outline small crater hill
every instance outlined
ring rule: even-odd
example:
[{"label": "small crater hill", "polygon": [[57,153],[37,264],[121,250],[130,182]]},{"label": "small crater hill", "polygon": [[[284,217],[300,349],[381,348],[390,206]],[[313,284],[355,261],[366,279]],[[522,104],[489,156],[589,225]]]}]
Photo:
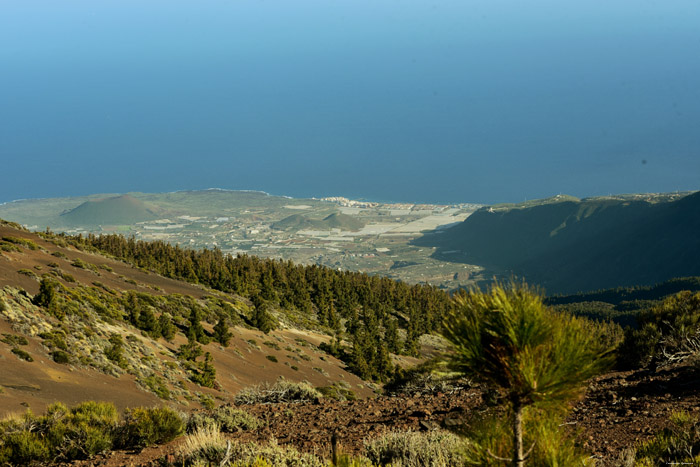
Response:
[{"label": "small crater hill", "polygon": [[700,191],[686,195],[636,195],[578,200],[572,197],[558,197],[517,205],[499,205],[480,209],[460,224],[443,232],[424,236],[414,242],[419,245],[437,247],[436,257],[449,260],[482,265],[496,273],[517,275],[545,287],[548,293],[568,293],[620,286],[649,285],[675,277],[700,275]]},{"label": "small crater hill", "polygon": [[154,220],[160,217],[157,209],[151,207],[142,201],[126,194],[121,196],[87,201],[74,208],[60,215],[61,221],[67,225],[75,226],[96,225],[126,225],[150,220]]}]

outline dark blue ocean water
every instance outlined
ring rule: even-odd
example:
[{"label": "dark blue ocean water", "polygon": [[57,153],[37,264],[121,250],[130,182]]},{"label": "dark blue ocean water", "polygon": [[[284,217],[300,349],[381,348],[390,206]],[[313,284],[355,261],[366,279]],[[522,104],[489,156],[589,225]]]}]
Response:
[{"label": "dark blue ocean water", "polygon": [[29,2],[5,1],[0,6],[0,202],[19,198],[65,196],[99,192],[162,191],[203,188],[252,189],[296,197],[337,195],[382,200],[440,202],[487,202],[515,201],[564,193],[582,196],[616,193],[700,189],[700,4],[697,0],[584,2],[491,0],[487,1],[344,0],[248,1],[52,1]]}]

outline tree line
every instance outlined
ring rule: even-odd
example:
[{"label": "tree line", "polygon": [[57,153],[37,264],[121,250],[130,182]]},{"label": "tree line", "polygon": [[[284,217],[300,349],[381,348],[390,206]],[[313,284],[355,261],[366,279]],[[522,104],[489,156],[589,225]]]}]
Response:
[{"label": "tree line", "polygon": [[[81,249],[95,249],[137,266],[167,277],[204,285],[211,288],[249,298],[255,306],[254,324],[266,332],[275,327],[267,312],[269,306],[299,311],[314,319],[331,334],[336,336],[334,353],[346,361],[352,370],[364,378],[383,380],[390,376],[393,368],[388,356],[390,352],[417,355],[420,335],[437,330],[443,318],[453,305],[448,294],[439,288],[424,284],[411,285],[384,277],[372,276],[362,273],[336,270],[316,265],[304,266],[288,261],[263,258],[242,254],[234,256],[225,254],[218,249],[190,250],[161,241],[142,241],[114,234],[64,237],[68,242]],[[350,349],[343,349],[339,342],[343,336],[353,345]]]}]

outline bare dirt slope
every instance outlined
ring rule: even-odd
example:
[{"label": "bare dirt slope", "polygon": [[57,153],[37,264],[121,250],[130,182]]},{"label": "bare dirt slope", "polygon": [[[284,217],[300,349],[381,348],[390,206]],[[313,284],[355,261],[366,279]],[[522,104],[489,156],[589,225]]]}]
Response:
[{"label": "bare dirt slope", "polygon": [[[215,342],[205,345],[203,350],[212,353],[217,374],[217,389],[204,388],[191,383],[182,373],[165,376],[181,394],[168,401],[160,400],[129,372],[113,376],[74,360],[69,365],[54,362],[45,343],[38,335],[42,330],[62,328],[60,320],[45,316],[29,301],[39,290],[40,277],[50,271],[60,271],[73,278],[75,283],[59,276],[55,279],[67,287],[98,285],[119,292],[134,290],[155,295],[180,294],[200,299],[213,294],[221,294],[196,285],[163,277],[110,258],[44,239],[35,234],[6,225],[0,225],[0,239],[10,238],[19,251],[0,251],[0,297],[5,297],[7,311],[0,311],[0,338],[5,334],[27,338],[28,345],[20,347],[35,360],[29,363],[12,353],[13,345],[0,342],[0,415],[22,411],[29,407],[37,414],[48,404],[57,400],[72,404],[88,399],[112,401],[121,407],[168,403],[182,409],[198,408],[202,398],[227,402],[243,387],[264,382],[272,382],[281,377],[296,381],[306,380],[318,387],[343,381],[359,396],[371,395],[373,391],[366,383],[344,369],[344,364],[316,347],[328,337],[312,332],[281,328],[266,335],[256,329],[237,327],[231,329],[233,336],[229,346],[225,348]],[[133,340],[153,358],[158,359],[160,368],[176,367],[178,363],[174,355],[179,345],[186,343],[186,338],[179,332],[171,343],[160,339],[154,341],[126,323],[104,324],[100,327]],[[36,248],[18,243],[17,238],[33,242]],[[91,352],[103,353],[103,345],[95,347]],[[245,299],[230,296],[232,302],[241,303]],[[27,319],[20,323],[16,316],[23,316]],[[211,325],[205,323],[205,328],[211,331]]]}]

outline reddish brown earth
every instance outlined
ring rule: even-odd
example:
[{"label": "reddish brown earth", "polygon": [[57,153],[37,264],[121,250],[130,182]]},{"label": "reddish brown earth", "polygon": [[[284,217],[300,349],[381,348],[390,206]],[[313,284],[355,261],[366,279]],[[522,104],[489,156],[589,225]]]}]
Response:
[{"label": "reddish brown earth", "polygon": [[[254,432],[234,434],[230,437],[244,441],[266,442],[273,436],[282,445],[289,444],[301,450],[328,457],[330,450],[330,437],[335,431],[345,452],[360,453],[365,440],[371,440],[383,433],[395,430],[425,431],[437,428],[458,428],[466,426],[496,409],[486,406],[479,388],[467,388],[452,394],[440,394],[409,397],[386,397],[342,402],[326,400],[316,404],[279,404],[246,406],[241,407],[265,421],[265,426]],[[669,415],[674,411],[685,410],[700,414],[700,373],[686,366],[651,374],[643,371],[610,373],[592,381],[584,396],[574,405],[562,429],[572,429],[577,438],[598,462],[599,466],[618,466],[621,451],[649,438],[666,426]],[[139,453],[114,452],[77,465],[100,465],[114,467],[122,465],[156,465],[158,459],[173,455],[180,441],[176,441],[168,445],[149,449]]]},{"label": "reddish brown earth", "polygon": [[[373,396],[374,390],[359,378],[345,370],[343,363],[318,349],[317,345],[328,338],[322,334],[292,329],[279,329],[267,335],[257,330],[237,327],[231,329],[233,335],[229,347],[225,348],[213,342],[204,346],[204,350],[212,353],[217,373],[218,390],[199,387],[186,380],[181,381],[190,391],[208,395],[221,403],[230,400],[241,388],[263,382],[273,382],[280,377],[295,381],[305,380],[316,386],[324,386],[343,380],[359,397]],[[26,362],[11,353],[12,346],[0,342],[0,418],[10,413],[23,412],[28,408],[40,414],[48,404],[57,401],[73,404],[86,400],[105,400],[113,402],[120,408],[163,403],[155,395],[139,387],[130,375],[114,378],[87,366],[55,364],[38,336],[25,335],[30,344],[24,348],[34,358],[34,362]],[[61,270],[74,276],[75,284],[59,279],[64,286],[89,285],[97,281],[109,288],[120,291],[135,290],[152,294],[179,294],[202,298],[214,292],[201,286],[171,279],[133,267],[123,262],[96,254],[80,251],[70,246],[60,247],[36,234],[0,224],[0,238],[7,236],[28,239],[40,246],[37,250],[22,247],[20,252],[0,252],[0,290],[7,286],[25,290],[31,296],[39,291],[39,277],[53,268],[48,264],[57,263]],[[199,403],[180,399],[170,403],[179,410],[192,410],[200,407]],[[107,265],[111,270],[100,269],[96,272],[73,266],[75,258],[96,266]],[[179,333],[171,344],[161,339],[156,343],[173,351],[187,340]],[[0,334],[22,334],[8,320],[0,319]],[[159,359],[170,361],[174,359],[162,354],[159,347],[149,344]],[[141,331],[124,324],[123,332],[141,336]],[[31,270],[36,277],[20,274],[20,270]],[[64,254],[65,258],[53,256],[56,251]],[[244,298],[231,296],[232,301]]]}]

